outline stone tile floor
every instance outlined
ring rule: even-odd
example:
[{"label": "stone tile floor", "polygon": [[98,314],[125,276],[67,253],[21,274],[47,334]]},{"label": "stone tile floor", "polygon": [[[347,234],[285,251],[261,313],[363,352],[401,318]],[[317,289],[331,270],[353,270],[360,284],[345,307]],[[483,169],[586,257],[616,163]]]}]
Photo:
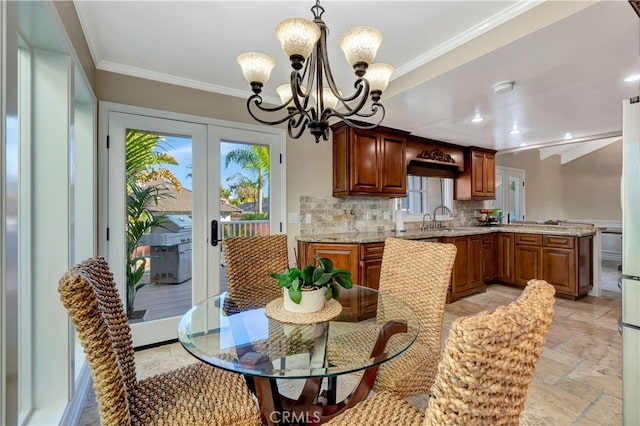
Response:
[{"label": "stone tile floor", "polygon": [[[554,318],[548,333],[543,353],[537,365],[533,380],[529,387],[527,399],[521,418],[521,425],[622,425],[621,354],[622,339],[617,329],[618,319],[621,314],[621,293],[617,286],[617,263],[603,260],[603,296],[598,298],[587,296],[577,301],[557,299]],[[484,310],[491,310],[500,305],[507,304],[521,294],[519,289],[498,285],[491,285],[486,293],[473,295],[446,306],[444,322],[444,339],[453,320],[460,316],[471,315]],[[178,343],[136,352],[137,375],[141,378],[186,365],[195,361]],[[80,421],[80,426],[99,425],[99,420],[94,394],[89,394]],[[425,408],[426,396],[410,397],[410,402],[420,408]]]}]

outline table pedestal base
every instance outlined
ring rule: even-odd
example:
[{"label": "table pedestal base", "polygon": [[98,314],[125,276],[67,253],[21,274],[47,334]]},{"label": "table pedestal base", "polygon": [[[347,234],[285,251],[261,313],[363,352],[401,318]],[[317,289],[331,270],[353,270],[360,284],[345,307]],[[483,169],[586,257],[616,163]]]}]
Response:
[{"label": "table pedestal base", "polygon": [[[322,424],[365,399],[372,389],[379,367],[378,362],[386,358],[383,351],[389,338],[395,334],[408,331],[406,323],[397,321],[388,321],[380,331],[370,357],[374,359],[374,366],[367,368],[364,372],[358,384],[350,394],[340,402],[336,402],[336,376],[328,377],[329,382],[327,390],[320,392],[323,378],[315,378],[307,379],[299,399],[292,399],[280,394],[275,379],[255,377],[247,377],[247,382],[254,392],[258,400],[263,424],[270,426],[283,425],[305,425]],[[258,362],[264,362],[258,354],[244,354],[249,355],[249,359]],[[327,400],[326,404],[322,404],[317,401],[321,396]]]}]

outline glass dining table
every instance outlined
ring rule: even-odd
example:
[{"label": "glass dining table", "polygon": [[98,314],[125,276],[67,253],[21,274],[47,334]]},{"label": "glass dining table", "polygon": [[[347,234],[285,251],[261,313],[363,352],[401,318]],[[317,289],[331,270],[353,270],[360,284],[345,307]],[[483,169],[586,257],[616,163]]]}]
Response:
[{"label": "glass dining table", "polygon": [[[217,368],[243,375],[250,390],[255,394],[264,425],[294,424],[321,424],[366,398],[372,387],[380,365],[400,355],[412,345],[419,332],[418,318],[407,304],[396,298],[366,287],[355,286],[348,290],[342,290],[337,310],[333,309],[329,317],[323,318],[323,310],[317,314],[277,314],[269,306],[238,304],[226,292],[207,299],[191,308],[181,319],[178,326],[178,340],[186,350],[198,359]],[[359,380],[345,397],[337,401],[338,377],[362,371]],[[303,379],[302,391],[292,396],[281,389],[283,381]],[[357,314],[366,311],[366,315]]]}]

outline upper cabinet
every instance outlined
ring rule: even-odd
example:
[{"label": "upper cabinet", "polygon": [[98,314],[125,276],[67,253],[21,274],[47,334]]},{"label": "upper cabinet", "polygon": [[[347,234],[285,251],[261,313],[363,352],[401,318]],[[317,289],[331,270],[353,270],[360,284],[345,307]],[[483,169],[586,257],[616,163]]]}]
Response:
[{"label": "upper cabinet", "polygon": [[465,154],[465,162],[467,166],[463,172],[456,177],[454,187],[454,200],[482,200],[495,199],[495,155],[496,151],[475,147],[469,147]]},{"label": "upper cabinet", "polygon": [[408,132],[383,127],[379,126],[371,130],[363,130],[349,127],[342,121],[331,126],[333,133],[333,197],[360,196],[405,197],[406,193],[407,170],[406,165],[406,143]]}]

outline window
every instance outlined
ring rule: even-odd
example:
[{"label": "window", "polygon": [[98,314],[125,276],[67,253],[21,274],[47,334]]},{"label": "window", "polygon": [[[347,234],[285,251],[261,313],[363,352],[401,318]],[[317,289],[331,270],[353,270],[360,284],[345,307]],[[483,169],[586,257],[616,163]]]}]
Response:
[{"label": "window", "polygon": [[[433,217],[434,212],[438,207],[445,206],[451,211],[453,207],[453,180],[449,178],[426,177],[413,175],[408,175],[407,180],[407,197],[403,198],[395,199],[395,208],[403,210],[405,213],[404,219],[408,221],[413,221],[422,220],[423,215],[428,214]],[[442,214],[439,210],[437,214]]]}]

